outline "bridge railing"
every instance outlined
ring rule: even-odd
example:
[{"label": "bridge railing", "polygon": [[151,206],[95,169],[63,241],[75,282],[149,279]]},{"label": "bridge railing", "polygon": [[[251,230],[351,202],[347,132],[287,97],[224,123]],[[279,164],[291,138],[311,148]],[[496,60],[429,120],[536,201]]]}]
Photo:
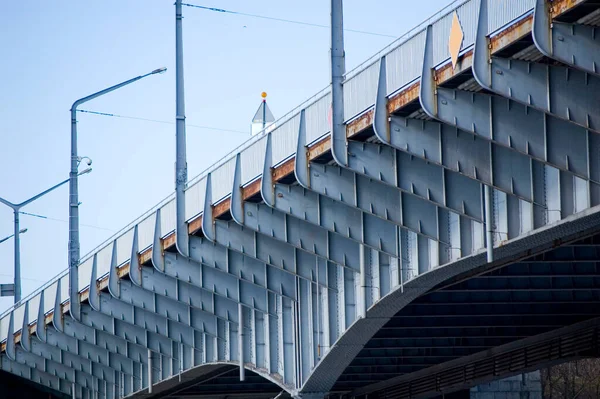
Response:
[{"label": "bridge railing", "polygon": [[[349,120],[373,107],[377,83],[378,65],[381,57],[386,54],[387,72],[387,94],[392,94],[416,82],[420,78],[425,39],[424,31],[429,24],[433,24],[434,54],[434,63],[439,66],[449,62],[448,39],[454,11],[458,14],[464,35],[461,52],[468,51],[473,45],[477,23],[479,0],[457,0],[401,37],[347,74],[345,82],[345,119]],[[242,181],[244,185],[256,179],[262,173],[266,132],[262,131],[234,150],[189,182],[186,194],[186,218],[190,220],[200,215],[203,209],[207,174],[213,173],[213,203],[229,196],[232,188],[235,157],[240,152],[242,165]],[[166,236],[175,230],[175,216],[174,195],[170,195],[82,258],[79,275],[79,285],[80,291],[89,286],[93,256],[97,254],[99,276],[108,273],[113,241],[117,244],[118,263],[125,263],[129,258],[134,225],[138,226],[139,250],[147,248],[152,244],[154,234],[156,209],[161,209],[161,236]],[[307,140],[312,143],[328,134],[330,123],[330,99],[329,88],[325,88],[278,120],[267,130],[272,132],[274,163],[279,163],[293,156],[296,149],[299,113],[302,109],[306,109]],[[53,309],[57,280],[62,279],[61,301],[68,300],[68,274],[64,271],[17,304],[5,311],[0,317],[0,343],[7,338],[9,314],[14,311],[16,332],[22,327],[24,309],[23,305],[26,301],[30,302],[29,322],[33,322],[37,317],[37,308],[41,292],[45,291],[44,311],[48,312]],[[490,2],[488,30],[490,34],[531,12],[536,0],[495,0]]]}]

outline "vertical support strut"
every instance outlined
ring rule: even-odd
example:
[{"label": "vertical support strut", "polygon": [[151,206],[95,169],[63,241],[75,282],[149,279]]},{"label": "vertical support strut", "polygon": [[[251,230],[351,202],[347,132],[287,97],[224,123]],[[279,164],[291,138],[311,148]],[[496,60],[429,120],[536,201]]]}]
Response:
[{"label": "vertical support strut", "polygon": [[484,187],[485,196],[484,200],[485,204],[485,212],[486,234],[486,240],[487,262],[489,263],[493,262],[493,214],[492,210],[493,204],[492,188],[486,184]]},{"label": "vertical support strut", "polygon": [[238,303],[238,317],[239,321],[238,328],[238,342],[239,360],[239,364],[240,368],[239,373],[240,381],[245,381],[244,356],[244,336],[243,313],[243,307],[241,303]]},{"label": "vertical support strut", "polygon": [[331,81],[332,103],[332,124],[331,135],[332,141],[331,150],[333,157],[338,164],[342,166],[347,166],[348,162],[346,143],[346,134],[344,120],[343,82],[345,71],[345,59],[343,29],[343,0],[331,0],[331,48],[330,52],[331,62]]},{"label": "vertical support strut", "polygon": [[150,349],[148,349],[148,371],[147,369],[148,375],[147,374],[148,384],[148,393],[152,393],[152,384],[153,386],[152,379],[152,353]]},{"label": "vertical support strut", "polygon": [[176,0],[176,104],[176,174],[175,178],[176,182],[176,246],[179,252],[186,257],[189,256],[189,243],[187,227],[185,219],[185,190],[187,182],[186,136],[185,113],[184,84],[183,57],[182,28],[182,4],[181,0]]}]

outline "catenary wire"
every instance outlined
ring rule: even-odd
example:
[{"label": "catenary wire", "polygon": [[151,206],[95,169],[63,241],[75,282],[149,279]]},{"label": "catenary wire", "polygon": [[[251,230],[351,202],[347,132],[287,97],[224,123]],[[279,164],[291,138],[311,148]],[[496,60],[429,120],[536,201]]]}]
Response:
[{"label": "catenary wire", "polygon": [[[187,3],[182,3],[183,7],[184,6],[201,9],[214,12],[237,15],[276,21],[301,25],[323,28],[329,28],[329,26],[320,24],[306,22],[273,17],[255,14],[240,12],[229,10],[193,4]],[[373,32],[351,29],[344,29],[345,31],[362,34],[384,37],[393,38],[397,36]]]}]

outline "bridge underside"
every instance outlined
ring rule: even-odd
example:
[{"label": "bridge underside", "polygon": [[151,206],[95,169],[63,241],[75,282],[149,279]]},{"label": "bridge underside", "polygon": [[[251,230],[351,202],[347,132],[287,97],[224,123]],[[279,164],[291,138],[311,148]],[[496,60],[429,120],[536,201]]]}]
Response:
[{"label": "bridge underside", "polygon": [[[393,386],[399,383],[375,384],[382,381],[403,376],[402,381],[409,381],[425,373],[415,373],[437,365],[436,371],[442,369],[444,363],[451,362],[454,381],[449,380],[441,384],[435,372],[430,373],[430,389],[441,392],[462,385],[473,386],[478,381],[472,377],[464,381],[456,372],[457,364],[450,361],[483,352],[492,360],[492,354],[487,350],[531,338],[524,347],[536,347],[526,355],[513,353],[511,359],[504,359],[497,365],[471,363],[473,376],[495,379],[513,373],[539,368],[546,364],[570,360],[577,357],[598,356],[600,304],[600,235],[596,235],[479,275],[476,271],[441,284],[400,311],[373,337],[346,369],[335,385],[334,391],[345,392],[357,390],[360,394],[379,392],[389,394],[382,386]],[[560,346],[556,341],[547,340],[549,332],[591,320],[595,322],[583,327],[587,335],[577,337],[581,345],[574,352]],[[535,344],[540,344],[551,353],[538,357],[542,350]],[[483,374],[477,374],[477,366],[483,370]],[[518,346],[508,347],[513,351]]]}]

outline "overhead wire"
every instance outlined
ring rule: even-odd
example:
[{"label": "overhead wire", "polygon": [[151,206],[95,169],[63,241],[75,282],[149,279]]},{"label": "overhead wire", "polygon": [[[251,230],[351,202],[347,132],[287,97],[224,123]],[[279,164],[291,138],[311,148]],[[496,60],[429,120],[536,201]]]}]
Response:
[{"label": "overhead wire", "polygon": [[[85,113],[102,116],[113,117],[127,119],[144,121],[157,123],[174,125],[175,122],[153,119],[133,116],[122,115],[111,113],[102,112],[82,109],[78,109],[77,112]],[[218,131],[249,135],[249,132],[240,131],[240,130],[227,129],[215,127],[199,125],[190,124],[186,124],[186,127],[192,127],[201,129]]]},{"label": "overhead wire", "polygon": [[[292,20],[255,14],[241,12],[229,10],[224,9],[193,4],[187,3],[182,3],[182,5],[193,8],[202,9],[208,11],[229,14],[244,16],[262,19],[308,26],[314,27],[325,28],[331,28],[327,25],[319,24],[301,21]],[[350,29],[345,28],[345,31],[356,33],[389,38],[396,38],[396,36],[374,32],[360,30]]]},{"label": "overhead wire", "polygon": [[[43,219],[61,222],[68,223],[68,220],[50,217],[38,214],[21,211],[19,213],[24,215]],[[82,226],[112,232],[113,232],[114,234],[115,230],[88,224],[79,224]]]}]

